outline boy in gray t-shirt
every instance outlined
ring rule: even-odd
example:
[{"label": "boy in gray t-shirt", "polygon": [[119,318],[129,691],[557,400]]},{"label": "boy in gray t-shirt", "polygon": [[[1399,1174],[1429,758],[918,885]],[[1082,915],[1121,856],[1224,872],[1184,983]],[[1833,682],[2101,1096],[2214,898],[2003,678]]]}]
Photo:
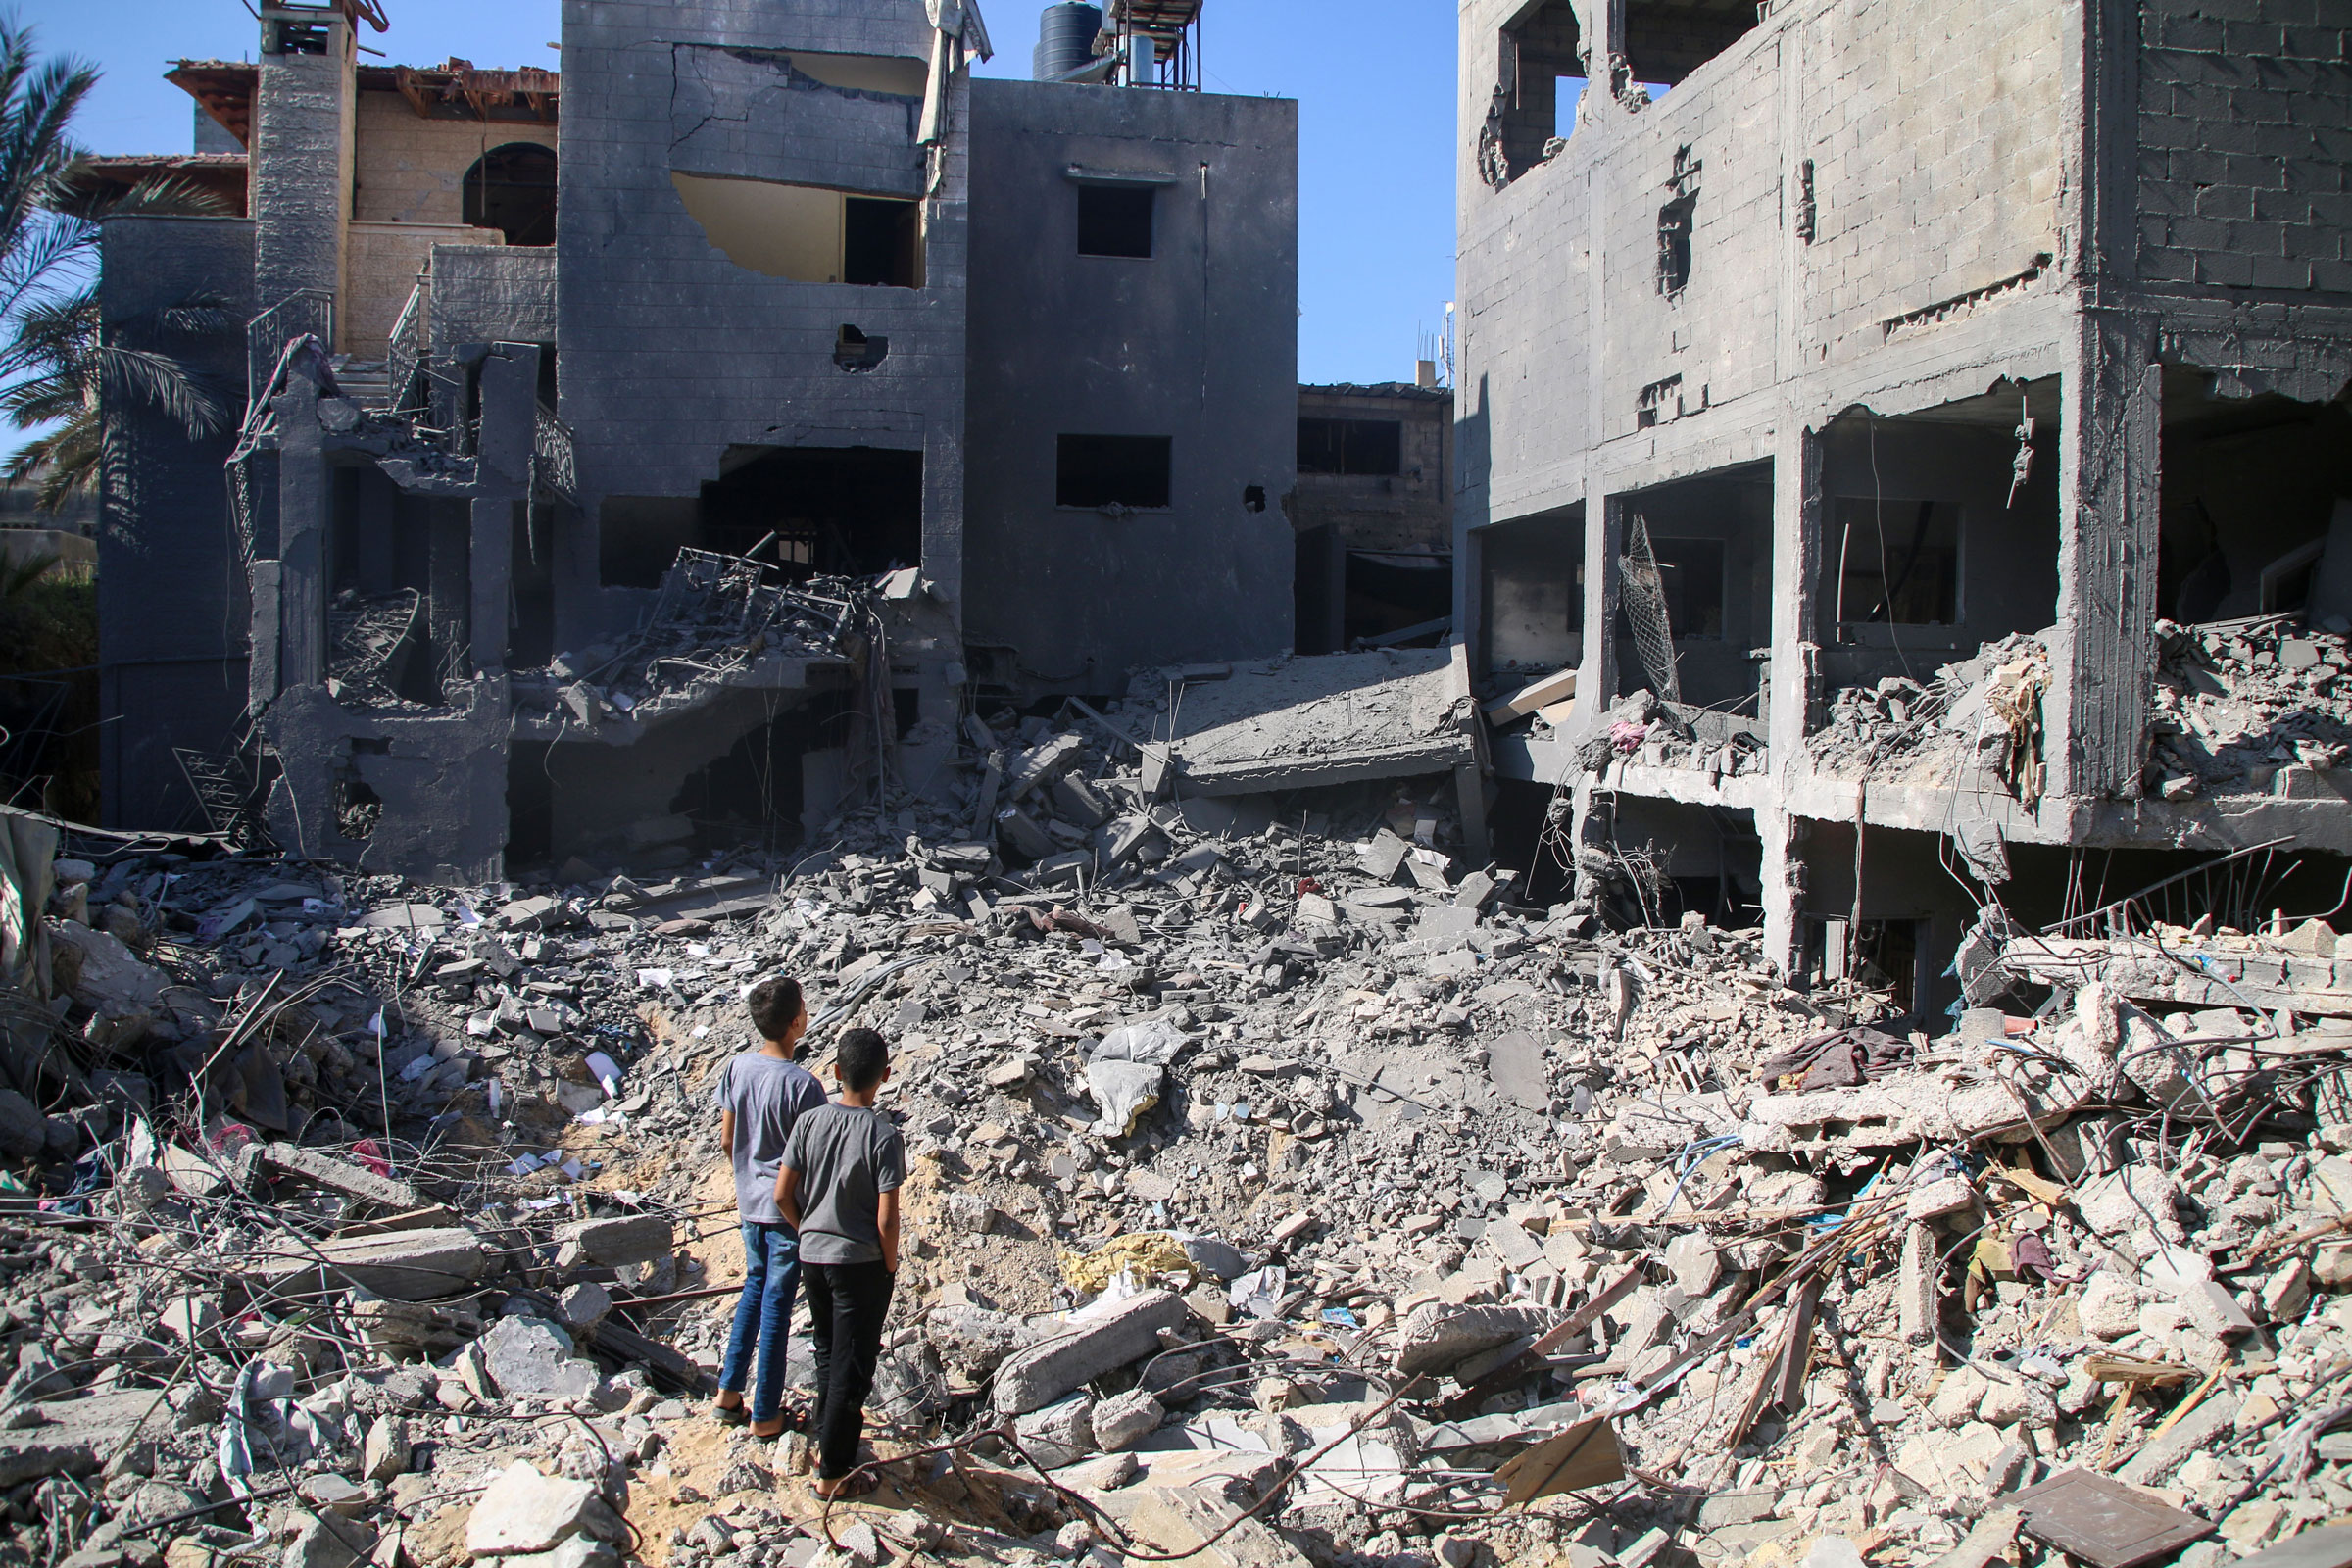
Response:
[{"label": "boy in gray t-shirt", "polygon": [[814,1334],[818,1401],[812,1429],[818,1453],[815,1493],[826,1499],[858,1495],[875,1490],[876,1479],[858,1465],[865,1397],[871,1389],[898,1264],[900,1232],[898,1191],[906,1175],[903,1140],[896,1126],[875,1107],[875,1097],[890,1072],[886,1043],[870,1028],[846,1032],[835,1052],[840,1100],[798,1118],[780,1159],[775,1197],[784,1218],[798,1229]]},{"label": "boy in gray t-shirt", "polygon": [[[799,1272],[798,1238],[775,1203],[774,1179],[788,1137],[799,1119],[827,1102],[818,1080],[792,1060],[808,1021],[798,982],[778,976],[754,986],[746,1000],[762,1044],[730,1059],[720,1074],[713,1099],[720,1111],[721,1144],[731,1162],[746,1258],[743,1288],[720,1374],[716,1412],[721,1423],[741,1425],[748,1417],[754,1436],[772,1439],[785,1429],[780,1408],[790,1322]],[[756,1352],[760,1367],[747,1413],[743,1396]]]}]

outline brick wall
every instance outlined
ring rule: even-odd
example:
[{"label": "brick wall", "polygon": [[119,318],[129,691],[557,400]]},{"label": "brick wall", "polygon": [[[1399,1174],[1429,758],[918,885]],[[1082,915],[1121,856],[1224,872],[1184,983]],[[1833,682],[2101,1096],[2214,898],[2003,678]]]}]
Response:
[{"label": "brick wall", "polygon": [[405,98],[394,91],[358,92],[355,220],[381,222],[455,224],[463,222],[463,179],[467,171],[490,149],[517,142],[556,147],[559,127],[543,123],[426,119],[417,116]]},{"label": "brick wall", "polygon": [[2142,281],[2352,295],[2352,12],[2330,0],[2142,0],[2138,53],[2137,273]]}]

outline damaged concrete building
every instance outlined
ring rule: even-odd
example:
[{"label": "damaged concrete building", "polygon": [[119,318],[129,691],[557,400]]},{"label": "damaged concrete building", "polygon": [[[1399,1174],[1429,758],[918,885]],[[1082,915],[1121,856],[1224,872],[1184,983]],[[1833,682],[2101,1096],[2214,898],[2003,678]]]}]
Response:
[{"label": "damaged concrete building", "polygon": [[1977,4],[1921,10],[1865,0],[1470,0],[1459,30],[1457,623],[1494,720],[1499,837],[1551,843],[1585,891],[1656,920],[1684,910],[1764,926],[1767,953],[1796,978],[1870,967],[1906,1006],[1942,1008],[1961,987],[1946,968],[1989,893],[2034,926],[2083,914],[2223,850],[2277,850],[2278,873],[2211,907],[2226,925],[2337,902],[2352,832],[2344,769],[2352,570],[2352,270],[2343,171],[2352,122],[2343,17],[2284,3]]},{"label": "damaged concrete building", "polygon": [[191,445],[139,410],[117,411],[104,546],[105,801],[115,825],[250,819],[290,852],[416,875],[475,879],[578,857],[676,865],[700,840],[790,839],[878,779],[938,793],[969,699],[1116,689],[1131,666],[1279,653],[1290,644],[1296,348],[1296,105],[1199,91],[1197,3],[1050,8],[1033,81],[973,78],[991,44],[977,7],[952,0],[566,1],[560,71],[364,64],[359,29],[384,21],[365,0],[263,5],[258,62],[180,62],[171,76],[198,101],[196,155],[119,162],[118,180],[172,166],[229,198],[221,218],[116,220],[105,233],[106,317],[119,341],[137,341],[172,303],[204,296],[250,319],[245,338],[174,343],[174,351],[248,392],[234,436]]}]

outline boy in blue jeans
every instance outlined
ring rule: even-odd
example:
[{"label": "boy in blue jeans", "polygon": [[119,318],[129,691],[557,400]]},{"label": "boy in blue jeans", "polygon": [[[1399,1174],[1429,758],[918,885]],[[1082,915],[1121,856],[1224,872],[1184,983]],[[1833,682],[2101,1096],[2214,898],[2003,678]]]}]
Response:
[{"label": "boy in blue jeans", "polygon": [[720,1376],[715,1415],[723,1424],[740,1425],[747,1419],[744,1393],[756,1348],[760,1369],[747,1413],[754,1437],[778,1437],[786,1426],[780,1413],[790,1324],[799,1273],[798,1234],[774,1201],[778,1163],[796,1122],[804,1113],[828,1103],[818,1080],[792,1060],[808,1021],[800,986],[791,978],[777,977],[756,984],[746,1000],[761,1045],[732,1057],[719,1077],[714,1099],[721,1111],[721,1143],[732,1164],[746,1256],[743,1288]]}]

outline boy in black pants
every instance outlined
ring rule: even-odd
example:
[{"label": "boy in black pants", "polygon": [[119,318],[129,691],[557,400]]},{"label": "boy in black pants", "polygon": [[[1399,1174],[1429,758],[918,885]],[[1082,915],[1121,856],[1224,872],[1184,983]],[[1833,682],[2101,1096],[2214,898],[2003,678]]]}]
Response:
[{"label": "boy in black pants", "polygon": [[815,1493],[828,1499],[873,1492],[878,1482],[869,1472],[852,1481],[862,1434],[864,1400],[872,1386],[898,1263],[900,1232],[898,1192],[905,1174],[904,1143],[896,1127],[873,1106],[880,1086],[890,1075],[887,1048],[879,1033],[863,1028],[848,1031],[837,1046],[835,1071],[841,1092],[837,1102],[803,1113],[794,1124],[778,1166],[776,1201],[787,1222],[798,1231],[805,1287],[813,1320],[818,1397],[813,1434],[817,1449]]}]

